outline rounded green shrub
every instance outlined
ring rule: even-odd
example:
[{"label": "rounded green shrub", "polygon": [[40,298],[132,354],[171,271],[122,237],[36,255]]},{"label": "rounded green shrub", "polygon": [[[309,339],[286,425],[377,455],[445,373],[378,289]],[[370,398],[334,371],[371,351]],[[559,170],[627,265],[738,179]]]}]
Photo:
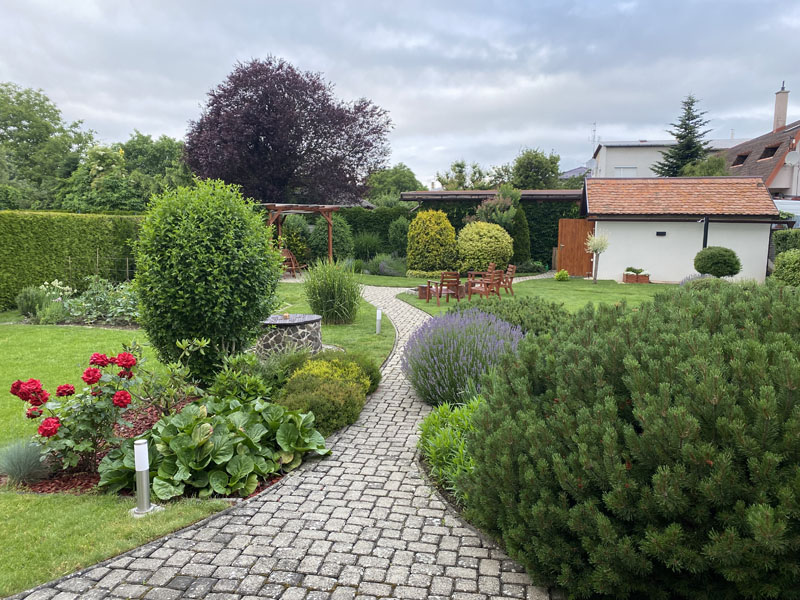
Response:
[{"label": "rounded green shrub", "polygon": [[311,310],[322,317],[323,323],[340,324],[354,323],[356,317],[361,297],[361,286],[357,281],[352,267],[347,267],[343,261],[332,263],[326,260],[317,260],[308,270],[305,276],[304,289]]},{"label": "rounded green shrub", "polygon": [[265,227],[250,203],[243,199],[237,187],[208,179],[191,188],[181,187],[153,198],[142,225],[136,248],[137,268],[135,283],[140,303],[140,322],[163,362],[176,362],[182,353],[175,343],[183,339],[208,338],[212,344],[202,353],[192,353],[188,365],[194,375],[208,382],[226,354],[243,350],[258,331],[259,324],[277,307],[276,286],[282,272],[280,255],[272,244],[272,229]]},{"label": "rounded green shrub", "polygon": [[783,252],[775,258],[775,268],[773,272],[773,278],[785,284],[795,286],[800,286],[800,249],[791,249]]},{"label": "rounded green shrub", "polygon": [[349,352],[345,353],[337,350],[325,350],[314,355],[313,361],[328,361],[333,360],[341,362],[352,363],[358,366],[361,370],[369,379],[369,385],[367,390],[367,394],[371,394],[377,389],[382,377],[380,370],[380,366],[370,357],[366,354],[361,352]]},{"label": "rounded green shrub", "polygon": [[409,223],[408,219],[404,217],[399,217],[390,223],[388,231],[388,241],[390,251],[398,256],[403,257],[407,254]]},{"label": "rounded green shrub", "polygon": [[733,276],[737,274],[741,271],[741,263],[738,257],[734,251],[728,248],[716,246],[710,246],[697,253],[694,260],[694,267],[700,274],[709,274],[715,277],[722,277]]},{"label": "rounded green shrub", "polygon": [[[353,257],[353,238],[350,226],[344,218],[337,214],[332,213],[332,244],[334,260],[342,260]],[[315,226],[308,239],[308,244],[311,250],[312,259],[328,259],[328,225],[324,217],[320,216],[315,222]]]},{"label": "rounded green shrub", "polygon": [[383,249],[384,244],[378,234],[371,232],[361,232],[353,237],[353,254],[356,259],[367,261],[376,256]]},{"label": "rounded green shrub", "polygon": [[460,272],[477,271],[486,271],[490,263],[495,263],[497,270],[505,270],[513,254],[513,241],[510,235],[499,225],[477,221],[468,224],[459,232],[457,242],[457,249],[459,261],[459,268]]},{"label": "rounded green shrub", "polygon": [[282,392],[277,398],[277,402],[289,410],[298,410],[304,413],[310,412],[314,414],[316,427],[325,438],[339,429],[356,421],[366,401],[364,387],[361,382],[330,378],[309,373],[302,373],[298,371],[290,378]]},{"label": "rounded green shrub", "polygon": [[660,294],[634,311],[623,305],[587,306],[550,336],[527,336],[519,346],[517,358],[506,358],[482,390],[486,403],[473,415],[474,432],[467,436],[467,450],[474,461],[474,471],[462,480],[469,515],[477,525],[502,540],[509,554],[521,561],[538,584],[563,587],[570,598],[616,598],[691,599],[794,597],[797,588],[800,484],[800,403],[800,293],[790,287],[728,284],[698,291],[680,287]]},{"label": "rounded green shrub", "polygon": [[452,270],[456,266],[457,254],[455,232],[454,228],[443,211],[423,211],[417,214],[409,226],[407,252],[407,268],[412,271],[435,271]]},{"label": "rounded green shrub", "polygon": [[567,281],[571,278],[570,277],[569,272],[565,269],[561,269],[555,273],[554,278],[555,280],[560,282]]}]

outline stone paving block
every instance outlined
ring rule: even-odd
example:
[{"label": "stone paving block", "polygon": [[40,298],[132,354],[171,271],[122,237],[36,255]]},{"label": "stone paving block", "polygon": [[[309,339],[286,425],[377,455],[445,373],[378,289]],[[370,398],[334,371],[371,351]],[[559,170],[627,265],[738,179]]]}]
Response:
[{"label": "stone paving block", "polygon": [[263,494],[194,527],[145,545],[71,579],[55,582],[37,591],[18,595],[26,600],[50,600],[59,594],[97,600],[122,598],[232,600],[275,598],[310,600],[370,600],[387,597],[425,599],[477,600],[492,597],[513,597],[543,600],[549,597],[545,589],[532,586],[523,569],[496,546],[482,539],[438,498],[419,471],[416,461],[417,426],[431,408],[417,399],[400,369],[401,349],[413,331],[430,317],[396,297],[398,289],[365,287],[365,299],[382,308],[397,330],[397,348],[382,368],[383,379],[377,391],[368,400],[358,421],[327,440],[334,453],[329,457],[309,460]]}]

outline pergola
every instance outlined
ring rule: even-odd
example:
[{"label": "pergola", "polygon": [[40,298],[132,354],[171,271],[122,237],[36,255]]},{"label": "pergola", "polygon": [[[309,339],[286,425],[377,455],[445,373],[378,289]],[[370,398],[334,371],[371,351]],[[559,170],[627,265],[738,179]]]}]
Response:
[{"label": "pergola", "polygon": [[287,214],[319,214],[323,216],[327,222],[328,232],[328,252],[329,260],[333,262],[332,233],[332,221],[331,214],[336,211],[340,210],[341,206],[335,205],[303,204],[271,204],[267,203],[261,205],[269,211],[269,216],[268,225],[276,224],[278,237],[282,235],[282,224],[284,219]]}]

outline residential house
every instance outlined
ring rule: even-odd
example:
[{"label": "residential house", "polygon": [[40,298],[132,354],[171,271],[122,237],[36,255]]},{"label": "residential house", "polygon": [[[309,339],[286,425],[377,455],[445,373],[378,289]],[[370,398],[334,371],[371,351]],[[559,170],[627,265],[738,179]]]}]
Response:
[{"label": "residential house", "polygon": [[696,272],[693,265],[695,255],[705,246],[722,246],[734,250],[743,265],[737,279],[748,279],[763,282],[766,275],[771,223],[778,221],[778,211],[761,177],[689,177],[685,178],[590,178],[585,181],[581,214],[595,224],[595,234],[608,236],[609,249],[600,256],[598,278],[621,280],[624,270],[629,266],[646,269],[655,282],[677,282]]},{"label": "residential house", "polygon": [[797,147],[800,142],[800,120],[787,124],[788,92],[783,85],[776,95],[773,128],[770,132],[730,148],[725,153],[726,162],[731,174],[739,176],[759,176],[775,199],[800,199],[800,152]]}]

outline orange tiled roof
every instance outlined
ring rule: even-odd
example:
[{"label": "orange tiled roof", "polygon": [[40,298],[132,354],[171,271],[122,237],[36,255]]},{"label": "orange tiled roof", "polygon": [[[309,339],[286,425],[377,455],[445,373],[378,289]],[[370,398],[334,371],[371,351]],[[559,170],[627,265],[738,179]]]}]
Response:
[{"label": "orange tiled roof", "polygon": [[760,177],[687,177],[683,178],[590,178],[586,180],[587,214],[592,215],[726,215],[749,216],[777,216],[778,212],[769,193]]}]

